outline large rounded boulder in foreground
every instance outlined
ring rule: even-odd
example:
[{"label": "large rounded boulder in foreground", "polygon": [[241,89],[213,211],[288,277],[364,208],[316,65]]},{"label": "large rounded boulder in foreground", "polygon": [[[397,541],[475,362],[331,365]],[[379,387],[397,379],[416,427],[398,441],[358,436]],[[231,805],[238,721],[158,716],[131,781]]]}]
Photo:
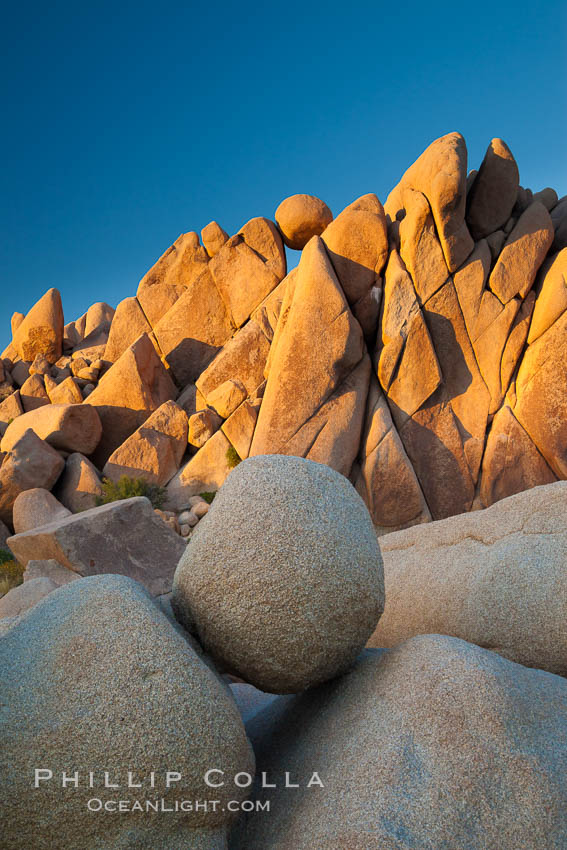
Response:
[{"label": "large rounded boulder in foreground", "polygon": [[315,196],[304,194],[297,194],[287,198],[279,204],[275,214],[276,221],[281,232],[285,243],[288,247],[297,250],[302,250],[312,237],[321,235],[333,218],[332,212],[324,202]]},{"label": "large rounded boulder in foreground", "polygon": [[[2,695],[0,771],[6,781],[3,793],[2,847],[25,850],[93,848],[151,850],[209,850],[225,848],[229,801],[243,799],[247,792],[233,783],[238,772],[254,773],[254,758],[235,703],[219,679],[137,582],[123,576],[105,575],[76,580],[52,592],[27,613],[0,638],[0,691]],[[174,811],[175,801],[208,801],[213,797],[204,777],[209,769],[224,770],[225,786],[214,788],[217,810]],[[145,801],[163,801],[167,812],[146,810]],[[62,772],[73,778],[79,781],[62,787]],[[126,810],[118,810],[117,801],[129,801]],[[34,786],[35,769],[43,770]],[[113,787],[105,788],[105,771]],[[93,787],[89,787],[89,772],[93,772]]]},{"label": "large rounded boulder in foreground", "polygon": [[327,466],[296,457],[265,455],[245,459],[229,476],[205,517],[199,524],[175,572],[172,603],[177,617],[196,632],[203,646],[221,666],[264,691],[279,693],[297,692],[342,674],[354,662],[380,617],[384,604],[383,565],[372,524],[366,507],[348,480]]},{"label": "large rounded boulder in foreground", "polygon": [[[472,850],[549,850],[567,847],[567,809],[565,805],[565,781],[567,758],[567,682],[562,677],[523,667],[456,638],[422,634],[390,650],[369,650],[343,678],[300,695],[278,697],[246,723],[247,732],[256,752],[258,778],[288,775],[300,788],[263,788],[257,778],[251,802],[270,800],[269,814],[259,808],[240,820],[231,837],[230,850]],[[323,786],[311,782],[315,770]]]}]

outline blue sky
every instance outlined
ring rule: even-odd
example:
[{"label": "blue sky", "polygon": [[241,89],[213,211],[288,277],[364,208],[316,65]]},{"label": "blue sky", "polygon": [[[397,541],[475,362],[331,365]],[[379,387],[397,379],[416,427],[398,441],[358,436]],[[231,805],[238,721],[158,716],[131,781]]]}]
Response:
[{"label": "blue sky", "polygon": [[466,136],[470,167],[477,167],[492,136],[504,137],[519,163],[522,184],[536,191],[550,184],[561,194],[566,193],[566,12],[564,3],[414,3],[341,2],[231,3],[106,2],[93,3],[13,4],[4,7],[2,46],[2,204],[0,344],[9,342],[9,319],[14,310],[25,312],[52,285],[62,292],[66,321],[76,318],[95,300],[116,303],[135,292],[140,277],[182,231],[199,230],[214,217],[231,234],[255,214],[272,217],[280,200],[303,191],[321,196],[335,213],[362,193],[375,191],[383,201],[406,168],[434,138],[457,129]]}]

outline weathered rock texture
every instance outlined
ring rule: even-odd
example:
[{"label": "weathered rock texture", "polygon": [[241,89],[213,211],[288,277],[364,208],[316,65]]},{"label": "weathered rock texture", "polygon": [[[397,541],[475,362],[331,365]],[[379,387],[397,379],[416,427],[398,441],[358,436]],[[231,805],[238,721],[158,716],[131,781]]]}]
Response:
[{"label": "weathered rock texture", "polygon": [[[466,141],[456,131],[434,141],[405,173],[384,204],[371,192],[353,201],[333,218],[325,203],[305,193],[284,199],[274,214],[278,225],[264,217],[253,218],[231,236],[214,220],[198,232],[183,233],[141,280],[136,295],[123,300],[115,310],[99,302],[64,327],[60,296],[52,289],[24,316],[13,316],[13,339],[0,362],[0,434],[22,434],[28,417],[51,418],[53,406],[94,407],[103,425],[100,443],[54,444],[59,450],[80,452],[112,478],[119,469],[167,485],[169,506],[181,509],[194,494],[220,488],[231,468],[229,458],[275,453],[300,456],[329,465],[350,479],[367,505],[379,535],[489,505],[514,493],[567,477],[567,282],[567,200],[548,187],[534,193],[520,185],[518,165],[504,140],[493,138],[477,171],[468,172]],[[169,405],[171,420],[148,418],[167,402],[175,402],[191,418],[188,449],[173,406]],[[287,273],[284,244],[303,250],[298,266]]]},{"label": "weathered rock texture", "polygon": [[231,473],[205,518],[200,522],[175,573],[172,606],[180,621],[195,630],[204,648],[222,667],[263,690],[278,693],[297,692],[346,671],[361,650],[383,609],[383,579],[380,553],[367,511],[351,485],[335,471],[307,460],[274,455],[247,459]]},{"label": "weathered rock texture", "polygon": [[22,491],[16,499],[13,508],[13,518],[14,532],[18,534],[66,517],[71,515],[70,511],[55,498],[49,490],[38,488]]},{"label": "weathered rock texture", "polygon": [[[567,682],[561,677],[523,667],[458,639],[433,635],[414,638],[391,650],[366,652],[343,678],[300,695],[280,697],[246,723],[256,753],[257,775],[301,777],[301,788],[286,789],[283,782],[276,788],[256,789],[254,798],[271,800],[269,815],[260,811],[244,817],[232,837],[231,850],[345,850],[413,850],[459,848],[471,850],[563,847],[567,840],[567,813],[564,803],[565,769],[567,762]],[[324,787],[306,786],[316,769]]]},{"label": "weathered rock texture", "polygon": [[[2,832],[12,850],[91,847],[135,847],[144,850],[222,850],[226,845],[226,829],[233,816],[227,809],[228,800],[242,800],[247,793],[231,780],[240,771],[254,773],[254,757],[236,705],[220,681],[136,582],[121,576],[100,576],[70,583],[48,595],[0,638],[1,735],[3,744],[0,764],[5,783]],[[216,811],[104,813],[104,826],[86,805],[94,797],[105,800],[125,799],[125,789],[104,788],[104,770],[126,783],[128,771],[135,771],[141,786],[130,799],[163,799],[170,808],[176,799],[208,800],[211,792],[203,780],[212,765],[231,778],[213,797],[220,801]],[[80,773],[79,788],[61,788],[60,777],[70,767]],[[34,770],[41,765],[53,771],[53,781],[33,786]],[[183,780],[166,785],[166,771],[179,771]],[[96,788],[89,788],[89,770],[96,776]],[[149,787],[152,770],[155,775],[154,788]],[[25,668],[26,686],[22,688],[22,673]]]},{"label": "weathered rock texture", "polygon": [[379,540],[384,562],[386,597],[385,611],[368,645],[374,647],[391,647],[414,635],[433,633],[452,635],[496,652],[515,662],[567,676],[567,586],[565,578],[567,555],[567,482],[559,482],[510,497],[489,508],[385,536]]}]

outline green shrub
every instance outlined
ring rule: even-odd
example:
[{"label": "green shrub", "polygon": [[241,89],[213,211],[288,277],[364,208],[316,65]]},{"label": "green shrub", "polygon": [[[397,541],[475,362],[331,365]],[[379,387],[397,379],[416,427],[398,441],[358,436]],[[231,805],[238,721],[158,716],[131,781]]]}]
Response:
[{"label": "green shrub", "polygon": [[111,503],[117,501],[142,496],[148,498],[154,508],[161,509],[163,506],[166,494],[165,488],[149,483],[143,478],[130,478],[124,474],[116,483],[107,478],[103,478],[102,483],[103,495],[97,496],[96,503],[99,506]]},{"label": "green shrub", "polygon": [[4,550],[0,550],[0,597],[4,595],[10,590],[23,582],[24,567],[15,560],[11,552]]},{"label": "green shrub", "polygon": [[238,465],[242,460],[234,446],[230,445],[229,446],[226,451],[226,458],[229,469],[232,469]]},{"label": "green shrub", "polygon": [[204,492],[199,494],[202,499],[210,505],[213,501],[216,495],[216,491],[211,491],[213,492]]}]

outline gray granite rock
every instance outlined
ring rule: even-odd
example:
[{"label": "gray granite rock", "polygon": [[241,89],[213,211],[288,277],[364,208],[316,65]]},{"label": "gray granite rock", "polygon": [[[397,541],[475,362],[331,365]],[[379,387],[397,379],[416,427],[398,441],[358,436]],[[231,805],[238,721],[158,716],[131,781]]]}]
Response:
[{"label": "gray granite rock", "polygon": [[[140,584],[121,576],[96,576],[61,587],[17,622],[0,638],[0,689],[2,693],[0,769],[5,780],[2,841],[13,850],[77,849],[82,848],[165,850],[224,848],[227,822],[233,816],[226,809],[227,800],[241,800],[247,792],[234,784],[233,777],[240,771],[254,774],[254,758],[235,704],[222,685],[160,611]],[[176,800],[220,800],[217,811],[169,812],[90,812],[86,805],[89,800],[164,800],[169,807]],[[212,789],[205,784],[204,776],[211,767],[225,772],[225,786]],[[35,768],[52,770],[53,778],[34,787]],[[78,771],[78,787],[62,787],[61,776]],[[178,771],[183,777],[166,788],[166,771]],[[104,788],[104,770],[119,789]],[[132,782],[142,782],[142,788],[127,788],[129,770],[133,773]],[[94,787],[88,787],[90,770],[94,775]],[[155,773],[155,788],[150,787],[150,772]]]},{"label": "gray granite rock", "polygon": [[46,577],[52,580],[58,587],[73,581],[77,580],[82,577],[66,567],[62,566],[59,562],[53,559],[46,560],[30,560],[27,565],[23,575],[23,579],[24,583],[42,577]]},{"label": "gray granite rock", "polygon": [[57,500],[50,491],[43,488],[39,487],[24,491],[18,495],[13,506],[13,522],[15,533],[19,533],[27,531],[71,515],[70,511]]},{"label": "gray granite rock", "polygon": [[565,520],[567,513],[567,482],[557,482],[508,497],[485,510],[476,511],[381,537],[380,544],[384,560],[386,591],[385,611],[368,645],[375,647],[391,647],[416,634],[438,633],[452,635],[492,650],[516,662],[567,676],[567,530]]},{"label": "gray granite rock", "polygon": [[177,617],[195,630],[203,646],[220,667],[265,691],[284,693],[299,691],[344,672],[362,649],[380,617],[384,605],[382,561],[367,508],[346,478],[328,467],[302,458],[273,455],[246,459],[234,469],[216,497],[207,515],[198,524],[175,573],[172,604]]},{"label": "gray granite rock", "polygon": [[57,589],[58,585],[49,577],[43,576],[34,579],[14,587],[0,598],[0,619],[17,617],[35,605],[45,596]]},{"label": "gray granite rock", "polygon": [[54,559],[64,566],[84,576],[112,573],[129,576],[141,582],[155,596],[171,591],[172,578],[177,564],[186,547],[182,538],[173,531],[155,514],[149,501],[144,496],[118,501],[79,513],[9,538],[8,545],[18,561],[25,567],[30,560],[43,559]]},{"label": "gray granite rock", "polygon": [[[567,767],[567,682],[561,677],[523,667],[456,638],[434,635],[414,638],[391,650],[367,650],[346,676],[297,696],[280,697],[246,724],[257,755],[257,778],[266,773],[270,782],[280,780],[277,788],[255,788],[251,799],[270,800],[270,813],[258,811],[247,816],[233,833],[230,850],[415,850],[517,850],[521,848],[558,848],[567,846],[567,809],[565,805],[565,778]],[[323,784],[307,786],[315,770]],[[285,788],[285,772],[299,788]]]}]

